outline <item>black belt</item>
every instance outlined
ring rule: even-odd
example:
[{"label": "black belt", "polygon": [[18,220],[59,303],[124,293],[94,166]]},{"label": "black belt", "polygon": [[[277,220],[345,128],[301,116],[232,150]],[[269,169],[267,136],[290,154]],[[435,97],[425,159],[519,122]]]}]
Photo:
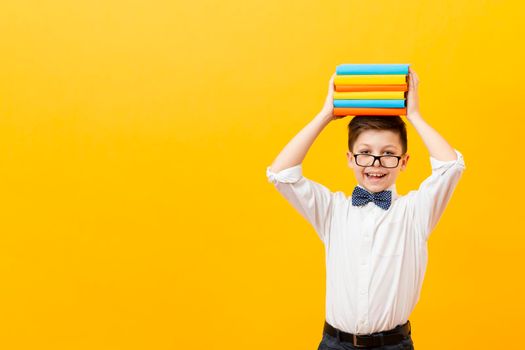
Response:
[{"label": "black belt", "polygon": [[363,335],[357,335],[341,331],[333,327],[325,321],[324,327],[324,331],[330,335],[337,338],[340,341],[352,343],[352,345],[359,348],[397,344],[408,337],[411,333],[411,328],[409,320],[404,324],[398,326],[391,330]]}]

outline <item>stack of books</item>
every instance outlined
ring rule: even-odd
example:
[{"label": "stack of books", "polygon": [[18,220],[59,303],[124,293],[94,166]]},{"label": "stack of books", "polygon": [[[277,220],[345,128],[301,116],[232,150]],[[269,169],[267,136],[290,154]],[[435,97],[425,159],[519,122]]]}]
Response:
[{"label": "stack of books", "polygon": [[392,115],[406,115],[406,93],[408,89],[408,84],[409,64],[341,64],[336,67],[336,75],[334,79],[334,116],[381,115],[387,116]]}]

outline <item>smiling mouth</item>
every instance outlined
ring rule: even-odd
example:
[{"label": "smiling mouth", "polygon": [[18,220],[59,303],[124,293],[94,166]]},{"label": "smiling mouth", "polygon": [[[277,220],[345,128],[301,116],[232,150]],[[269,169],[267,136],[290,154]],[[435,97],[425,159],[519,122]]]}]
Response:
[{"label": "smiling mouth", "polygon": [[382,179],[387,175],[385,174],[379,174],[369,173],[365,173],[366,178],[370,180],[371,181],[378,181]]}]

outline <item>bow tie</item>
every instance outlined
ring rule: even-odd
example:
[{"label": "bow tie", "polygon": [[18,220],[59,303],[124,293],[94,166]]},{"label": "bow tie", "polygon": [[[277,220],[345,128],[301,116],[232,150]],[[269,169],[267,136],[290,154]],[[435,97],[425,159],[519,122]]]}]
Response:
[{"label": "bow tie", "polygon": [[388,190],[381,191],[376,193],[371,193],[364,189],[356,185],[352,194],[352,206],[359,206],[364,205],[371,201],[373,201],[376,205],[387,211],[391,204],[392,195],[392,191]]}]

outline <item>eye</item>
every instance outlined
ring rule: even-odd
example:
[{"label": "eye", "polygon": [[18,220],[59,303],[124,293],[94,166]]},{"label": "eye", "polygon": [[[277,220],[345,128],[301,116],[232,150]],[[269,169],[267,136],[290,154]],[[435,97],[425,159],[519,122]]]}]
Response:
[{"label": "eye", "polygon": [[388,153],[392,155],[393,154],[395,153],[389,151],[385,151],[385,153]]},{"label": "eye", "polygon": [[360,151],[360,153],[368,153],[370,152],[366,150],[364,151]]}]

